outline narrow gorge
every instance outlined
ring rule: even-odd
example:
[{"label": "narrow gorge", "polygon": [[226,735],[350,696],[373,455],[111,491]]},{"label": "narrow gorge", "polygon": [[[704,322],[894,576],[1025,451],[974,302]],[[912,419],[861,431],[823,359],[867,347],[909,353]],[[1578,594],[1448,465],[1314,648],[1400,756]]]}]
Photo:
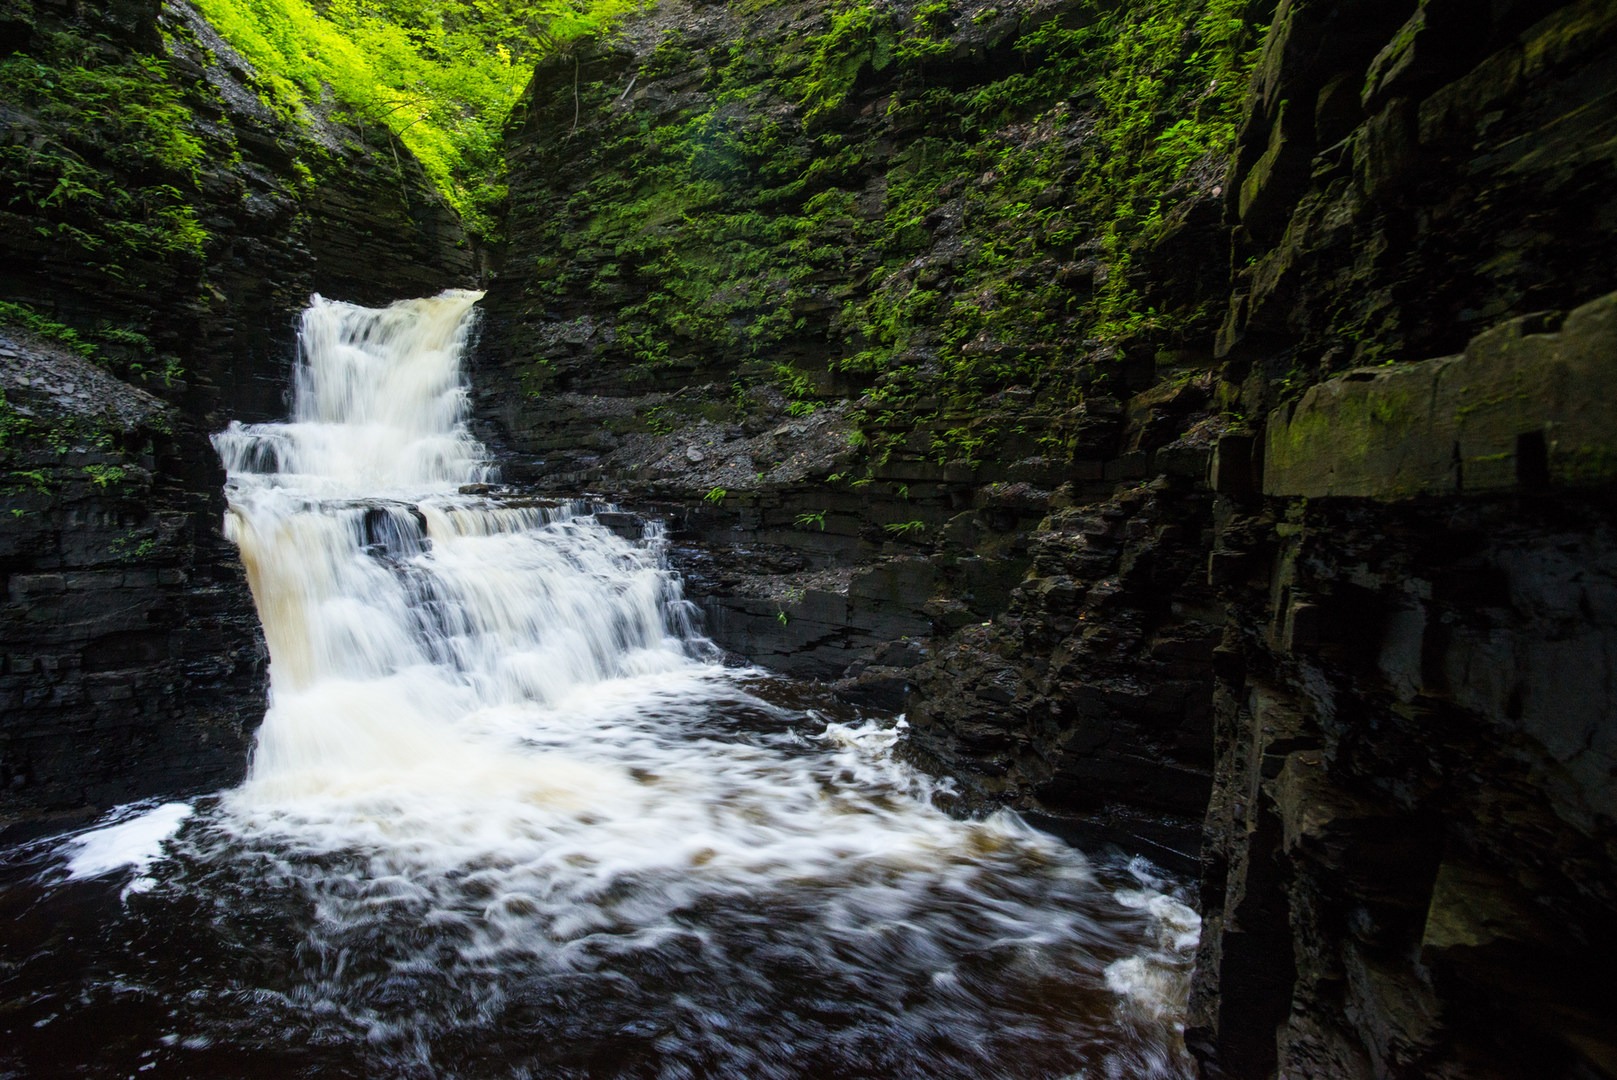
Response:
[{"label": "narrow gorge", "polygon": [[552,40],[503,130],[503,196],[449,191],[389,122],[316,92],[296,116],[200,3],[12,1],[0,13],[0,574],[0,820],[4,1074],[171,1075],[1617,1077],[1617,1002],[1603,977],[1617,956],[1617,396],[1617,12],[1602,2],[1018,0],[994,5],[861,0],[662,1]]}]

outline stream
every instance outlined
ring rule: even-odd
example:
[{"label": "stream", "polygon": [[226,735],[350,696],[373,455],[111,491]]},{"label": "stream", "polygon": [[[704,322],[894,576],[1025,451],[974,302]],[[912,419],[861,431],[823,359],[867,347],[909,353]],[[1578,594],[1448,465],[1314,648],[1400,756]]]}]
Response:
[{"label": "stream", "polygon": [[1174,886],[1141,860],[1090,859],[1006,812],[966,821],[935,805],[948,786],[902,762],[903,718],[861,713],[808,686],[721,662],[667,564],[659,522],[628,539],[597,521],[601,503],[460,493],[497,478],[485,449],[468,433],[462,359],[480,293],[456,291],[373,310],[316,298],[303,317],[291,420],[229,427],[214,438],[229,473],[226,533],[239,547],[270,649],[270,698],[245,783],[191,800],[122,806],[87,828],[0,851],[0,1076],[138,1077],[1152,1078],[1194,1075],[1178,1036],[1199,922]]}]

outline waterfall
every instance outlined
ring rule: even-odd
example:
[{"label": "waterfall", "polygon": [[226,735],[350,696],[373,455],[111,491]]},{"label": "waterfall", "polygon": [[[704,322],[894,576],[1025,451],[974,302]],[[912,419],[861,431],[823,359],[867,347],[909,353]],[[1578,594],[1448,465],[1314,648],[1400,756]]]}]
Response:
[{"label": "waterfall", "polygon": [[540,756],[523,747],[539,736],[513,717],[535,718],[602,684],[689,680],[709,673],[692,658],[701,643],[681,638],[683,601],[650,546],[629,543],[598,523],[583,504],[507,505],[457,494],[460,485],[490,478],[484,449],[468,432],[459,362],[480,293],[455,291],[376,310],[316,298],[302,319],[292,422],[233,426],[215,438],[230,477],[226,533],[239,547],[270,650],[271,701],[238,806],[316,821],[339,843],[342,829],[384,813],[408,818],[430,794],[436,829],[481,831],[490,800],[539,805],[624,798],[622,771],[591,765],[562,749]]},{"label": "waterfall", "polygon": [[445,491],[487,477],[486,452],[469,433],[465,420],[467,400],[459,360],[475,320],[470,313],[482,293],[454,289],[431,299],[405,301],[377,311],[314,296],[301,321],[291,422],[253,425],[234,424],[214,438],[235,492],[246,492],[272,485],[310,496],[377,496],[399,491],[408,494]]},{"label": "waterfall", "polygon": [[[695,630],[655,522],[638,541],[606,529],[587,502],[463,494],[462,486],[491,476],[485,451],[468,432],[461,360],[479,294],[455,292],[375,310],[315,299],[304,317],[290,421],[230,427],[215,438],[228,470],[226,529],[240,550],[270,650],[270,699],[245,783],[214,798],[129,812],[70,841],[61,858],[69,881],[128,871],[119,923],[79,931],[98,977],[37,995],[101,1036],[135,984],[162,1004],[150,1047],[106,1067],[123,1076],[165,1061],[177,1075],[736,1077],[1185,1076],[1188,1066],[1176,1034],[1197,918],[1140,865],[1095,864],[1006,813],[962,821],[937,808],[938,783],[897,759],[903,723],[860,717],[811,688],[724,666]],[[0,1023],[28,1061],[51,1062],[57,1012]],[[60,969],[47,942],[40,970]]]}]

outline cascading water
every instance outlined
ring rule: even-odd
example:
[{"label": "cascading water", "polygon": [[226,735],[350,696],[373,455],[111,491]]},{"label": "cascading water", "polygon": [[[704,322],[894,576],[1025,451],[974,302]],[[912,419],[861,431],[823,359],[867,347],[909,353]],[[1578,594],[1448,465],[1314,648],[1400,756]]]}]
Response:
[{"label": "cascading water", "polygon": [[[458,494],[467,482],[487,479],[484,450],[467,434],[459,358],[478,293],[453,292],[376,311],[316,299],[304,318],[292,422],[232,427],[215,438],[230,475],[227,531],[241,549],[270,650],[271,698],[246,783],[216,798],[136,810],[68,842],[11,852],[12,875],[33,873],[33,885],[0,893],[0,915],[73,909],[65,923],[96,944],[36,949],[0,975],[7,997],[36,986],[0,1032],[16,1036],[0,1065],[26,1070],[62,1046],[106,1074],[226,1076],[831,1077],[1172,1077],[1187,1070],[1174,1028],[1197,920],[1140,868],[1096,866],[1006,814],[962,822],[933,807],[933,783],[889,755],[902,729],[800,702],[800,689],[719,664],[693,630],[653,525],[639,543],[619,538],[582,503],[543,504]],[[112,879],[121,887],[74,908],[60,898]]]}]

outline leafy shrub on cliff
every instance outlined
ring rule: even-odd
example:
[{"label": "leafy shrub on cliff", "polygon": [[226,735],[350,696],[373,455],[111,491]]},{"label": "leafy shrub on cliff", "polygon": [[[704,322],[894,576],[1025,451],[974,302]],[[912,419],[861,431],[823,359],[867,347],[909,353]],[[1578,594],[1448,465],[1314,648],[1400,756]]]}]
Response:
[{"label": "leafy shrub on cliff", "polygon": [[176,357],[158,354],[149,338],[131,328],[103,323],[93,328],[77,329],[56,321],[27,305],[0,300],[0,329],[15,328],[61,346],[94,363],[127,382],[168,386],[184,374]]},{"label": "leafy shrub on cliff", "polygon": [[993,395],[1019,386],[1054,418],[1047,445],[1065,446],[1062,416],[1109,374],[1106,357],[1175,348],[1208,337],[1213,313],[1192,287],[1168,298],[1141,294],[1140,267],[1196,206],[1214,206],[1260,31],[1261,6],[1242,0],[1151,0],[1127,5],[1075,0],[1063,7],[981,8],[950,0],[831,0],[807,41],[796,30],[806,12],[772,35],[769,20],[736,19],[740,40],[718,45],[675,24],[633,75],[645,81],[680,73],[653,110],[625,106],[625,77],[577,88],[562,70],[538,83],[533,108],[552,125],[582,109],[591,126],[590,146],[572,145],[558,131],[522,213],[537,260],[531,296],[549,306],[586,296],[617,314],[614,343],[647,379],[701,368],[716,353],[754,380],[779,379],[782,354],[828,357],[820,389],[865,395],[866,443],[877,456],[906,443],[917,421],[931,429],[924,452],[943,460],[979,460],[1004,433],[992,413]]}]

